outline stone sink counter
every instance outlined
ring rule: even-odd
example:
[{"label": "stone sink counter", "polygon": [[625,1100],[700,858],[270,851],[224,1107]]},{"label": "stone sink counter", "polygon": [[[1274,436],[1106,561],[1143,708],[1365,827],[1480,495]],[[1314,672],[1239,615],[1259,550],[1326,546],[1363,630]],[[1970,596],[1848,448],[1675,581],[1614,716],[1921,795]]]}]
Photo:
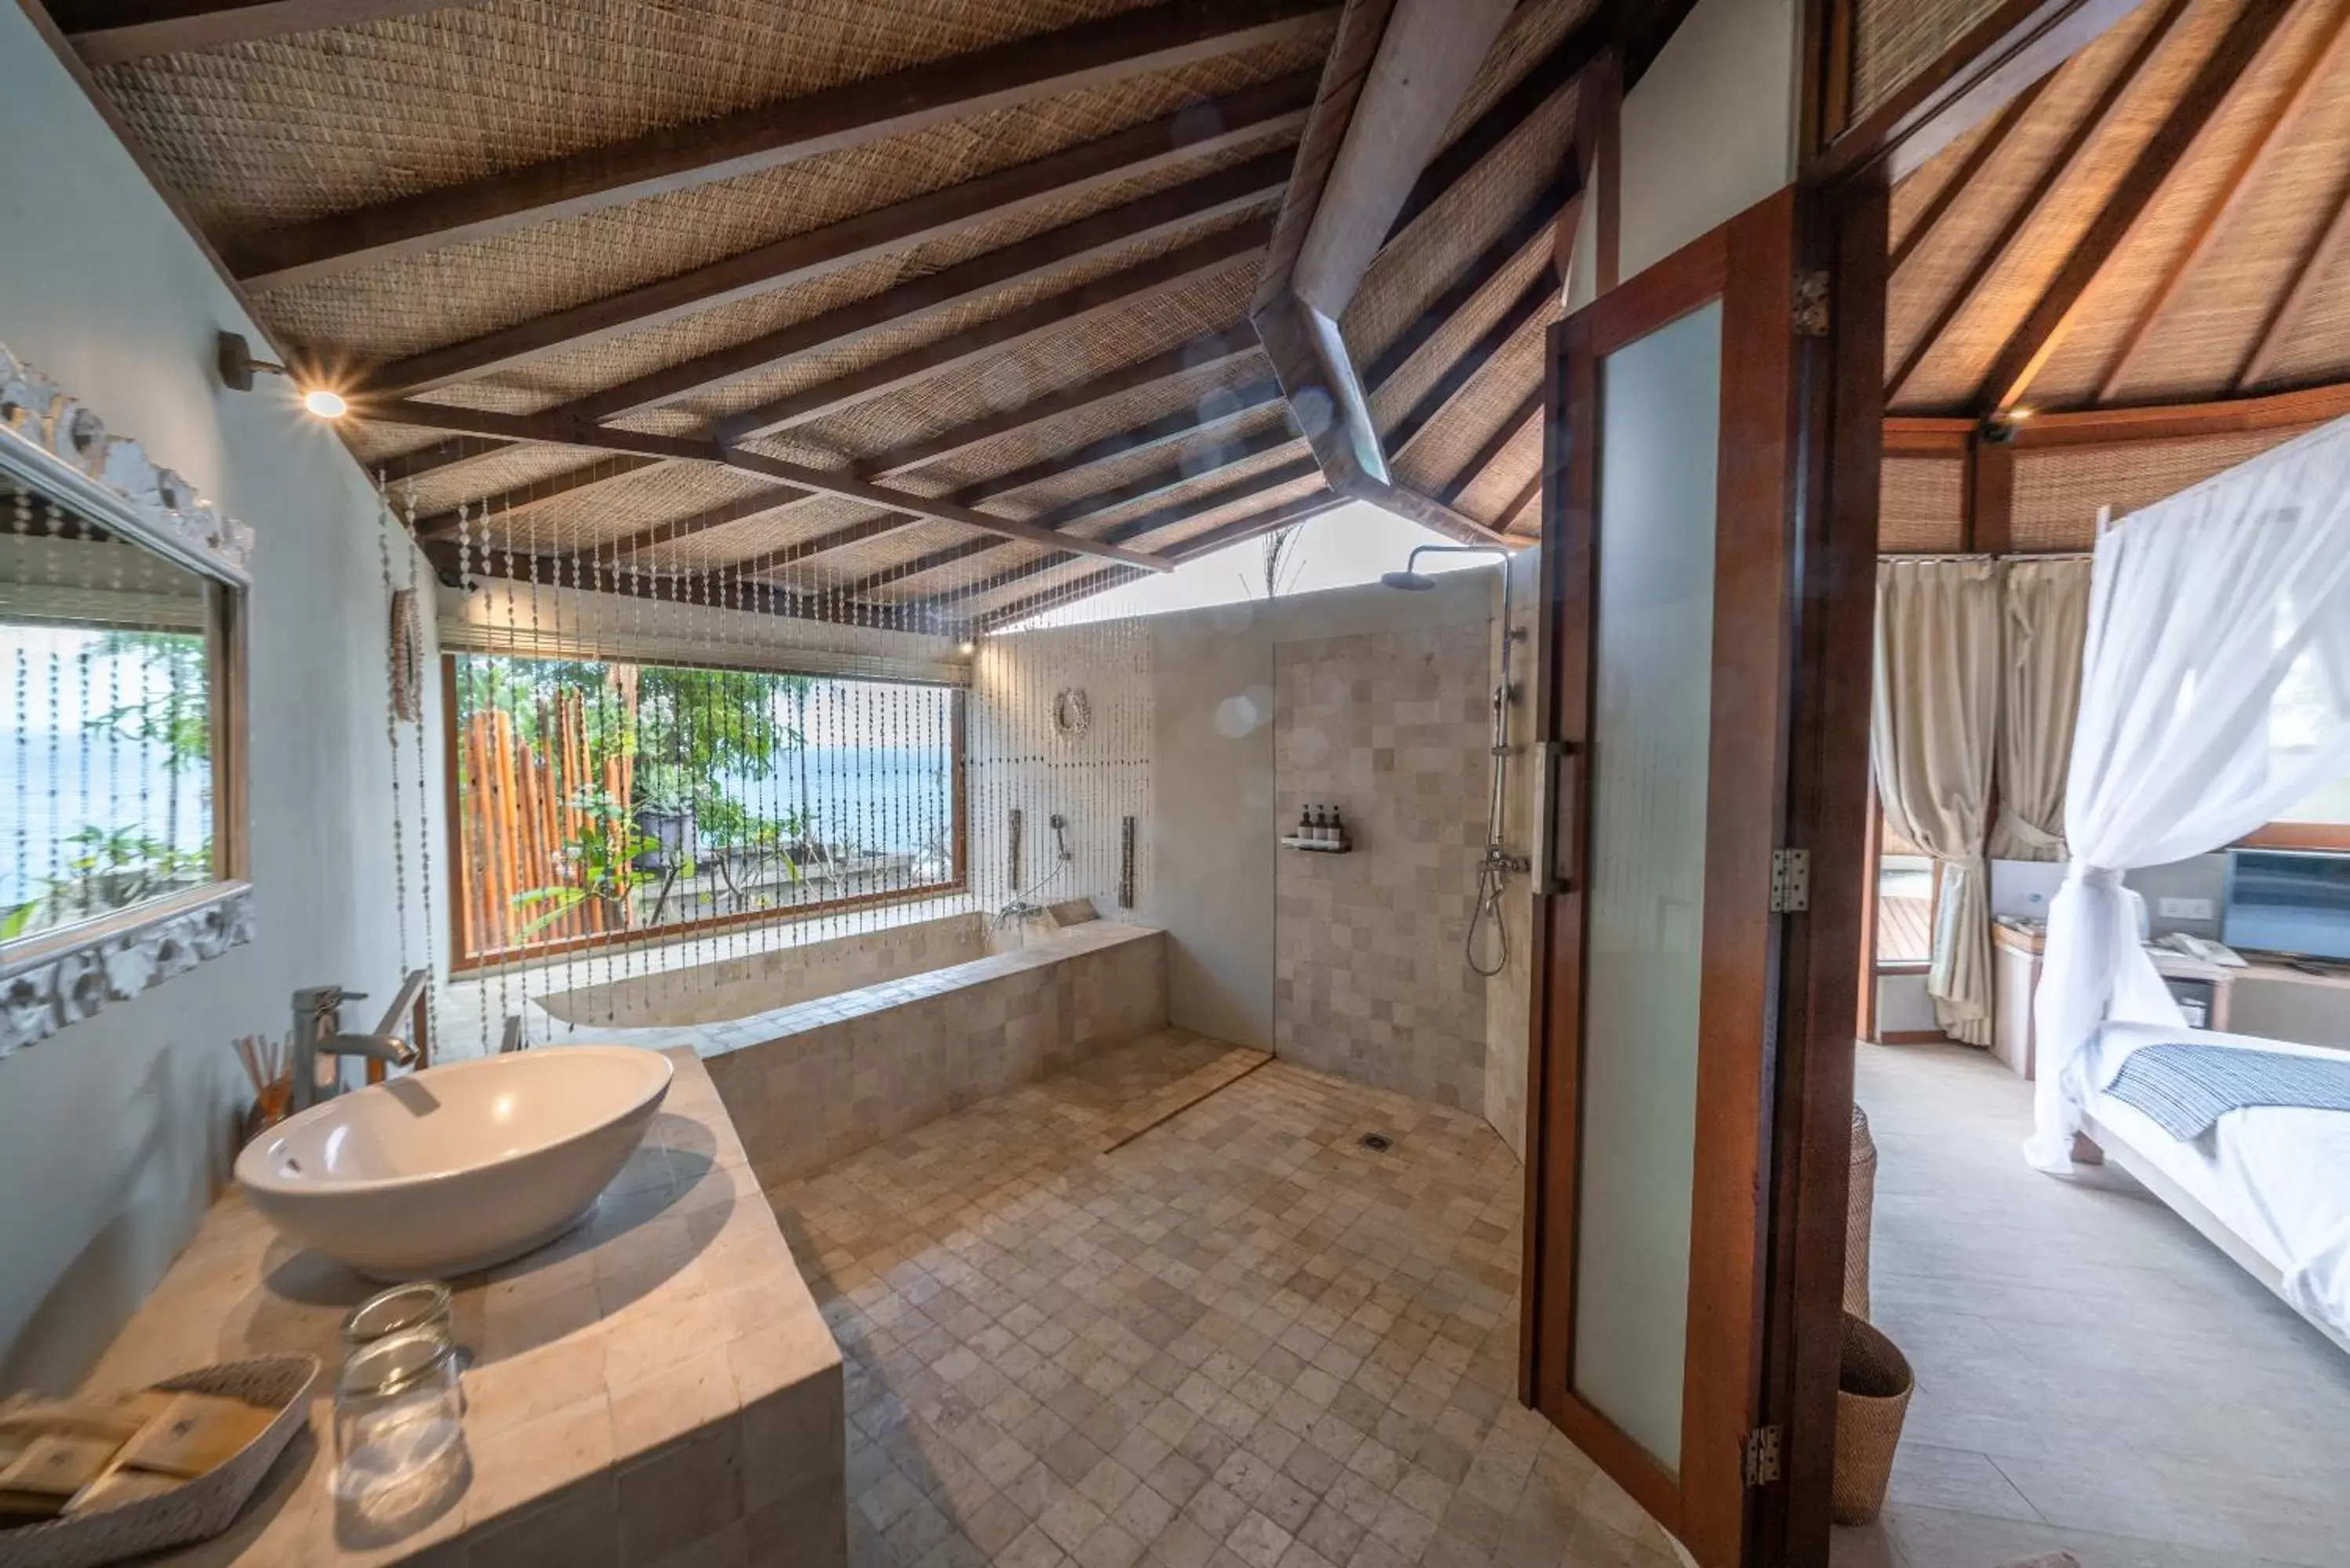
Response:
[{"label": "stone sink counter", "polygon": [[463,1463],[401,1521],[360,1520],[333,1500],[331,1397],[343,1314],[379,1286],[282,1239],[234,1192],[213,1207],[190,1246],[109,1350],[87,1385],[94,1392],[138,1386],[208,1364],[270,1354],[312,1353],[323,1365],[308,1422],[227,1534],[161,1559],[173,1564],[363,1564],[412,1561],[442,1565],[617,1568],[668,1563],[837,1564],[846,1560],[842,1362],[704,1067],[690,1050],[668,1052],[677,1076],[641,1147],[582,1226],[535,1254],[456,1283],[456,1336],[468,1352]]}]

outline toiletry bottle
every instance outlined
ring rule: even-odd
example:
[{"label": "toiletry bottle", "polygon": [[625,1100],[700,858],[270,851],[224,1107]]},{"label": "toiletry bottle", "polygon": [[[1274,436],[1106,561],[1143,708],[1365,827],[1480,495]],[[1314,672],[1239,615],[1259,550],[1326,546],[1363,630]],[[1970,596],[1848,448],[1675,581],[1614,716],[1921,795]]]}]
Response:
[{"label": "toiletry bottle", "polygon": [[1300,843],[1311,843],[1315,836],[1311,806],[1302,805],[1299,822],[1295,831],[1295,839]]},{"label": "toiletry bottle", "polygon": [[1348,837],[1340,810],[1334,805],[1330,814],[1330,841],[1334,847],[1343,850],[1348,846]]}]

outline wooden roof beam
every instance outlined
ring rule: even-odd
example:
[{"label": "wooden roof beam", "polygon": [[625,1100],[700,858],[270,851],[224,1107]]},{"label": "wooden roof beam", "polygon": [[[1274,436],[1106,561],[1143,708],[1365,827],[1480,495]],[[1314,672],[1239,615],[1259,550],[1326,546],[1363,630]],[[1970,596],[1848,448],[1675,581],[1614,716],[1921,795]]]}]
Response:
[{"label": "wooden roof beam", "polygon": [[2216,47],[2203,59],[2181,98],[2138,153],[2079,242],[2069,250],[2055,276],[1997,355],[1973,400],[1982,412],[2003,410],[2018,404],[2076,319],[2085,297],[2174,171],[2186,157],[2294,5],[2296,0],[2247,0]]},{"label": "wooden roof beam", "polygon": [[328,276],[400,255],[477,240],[552,220],[738,176],[964,118],[1297,37],[1326,27],[1330,0],[1166,0],[1162,3],[828,88],[711,120],[663,128],[631,140],[228,242],[222,248],[233,275],[251,287],[272,287]]},{"label": "wooden roof beam", "polygon": [[1555,238],[1555,224],[1579,194],[1582,182],[1570,167],[1473,260],[1468,268],[1414,317],[1403,332],[1370,360],[1363,374],[1367,386],[1375,390],[1388,383],[1419,349],[1446,328],[1452,319],[1537,243],[1549,247]]},{"label": "wooden roof beam", "polygon": [[371,21],[448,7],[452,0],[47,0],[51,16],[88,66],[100,67],[166,54],[213,48],[320,29],[353,26]]},{"label": "wooden roof beam", "polygon": [[779,485],[725,501],[677,518],[671,519],[619,538],[583,547],[573,553],[579,558],[597,558],[616,561],[663,545],[795,505],[812,497],[813,493],[799,487]]},{"label": "wooden roof beam", "polygon": [[1610,37],[1609,16],[1605,6],[1571,31],[1457,137],[1431,158],[1416,178],[1382,243],[1390,244],[1540,111],[1559,98],[1607,51]]},{"label": "wooden roof beam", "polygon": [[1888,270],[1898,270],[1924,243],[1996,153],[2054,79],[2054,72],[2032,83],[2003,107],[1948,180],[1938,189],[1889,254]]},{"label": "wooden roof beam", "polygon": [[[1437,495],[1447,505],[1457,506],[1467,491],[1473,486],[1534,420],[1541,406],[1541,389],[1538,381],[1534,389],[1515,407]],[[1514,509],[1502,514],[1501,524],[1504,528],[1515,513]]]},{"label": "wooden roof beam", "polygon": [[417,518],[412,526],[418,538],[430,538],[454,533],[469,519],[477,526],[485,526],[492,517],[503,518],[554,499],[660,464],[660,458],[635,454],[615,454],[572,470]]},{"label": "wooden roof beam", "polygon": [[[1301,125],[1315,83],[1311,73],[1295,73],[1090,142],[782,239],[686,272],[383,365],[363,378],[362,389],[403,396],[490,374],[828,274],[868,259],[1274,135]],[[1248,164],[1260,177],[1195,182],[1169,200],[1124,203],[1114,220],[1066,224],[961,265],[958,279],[931,278],[936,297],[1017,276],[1216,208],[1219,190],[1239,186],[1252,196],[1278,188],[1287,168],[1285,152]],[[597,418],[629,410],[596,406]]]},{"label": "wooden roof beam", "polygon": [[[1228,523],[1170,549],[1168,555],[1180,562],[1188,561],[1222,547],[1300,523],[1342,504],[1341,498],[1325,493],[1288,503],[1260,514]],[[1050,608],[1086,598],[1132,579],[1135,574],[1128,568],[1111,566],[983,614],[975,629],[990,630]]]},{"label": "wooden roof beam", "polygon": [[2225,179],[2216,199],[2206,206],[2187,243],[2168,266],[2132,323],[2099,385],[2094,400],[2097,404],[2115,400],[2129,377],[2155,326],[2198,264],[2205,257],[2265,168],[2275,149],[2314,100],[2317,82],[2337,67],[2345,40],[2350,40],[2350,6],[2336,11]]},{"label": "wooden roof beam", "polygon": [[1221,270],[1263,246],[1270,232],[1270,220],[1255,217],[1159,255],[879,362],[720,421],[718,435],[730,443],[812,421],[1045,333],[1059,331],[1100,313],[1190,283]]},{"label": "wooden roof beam", "polygon": [[1897,402],[1929,355],[1970,303],[1982,285],[2127,92],[2146,65],[2189,8],[2189,0],[2158,0],[2161,7],[2126,60],[2065,139],[1939,308],[1887,380],[1885,399],[1887,405]]},{"label": "wooden roof beam", "polygon": [[799,488],[1014,537],[1119,560],[1159,572],[1170,569],[1167,562],[1097,541],[1058,535],[1024,521],[981,513],[949,501],[871,483],[848,475],[748,452],[726,443],[691,438],[666,437],[614,430],[543,416],[511,416],[396,401],[353,405],[358,417],[406,424],[444,421],[440,426],[525,441],[587,446],[651,456],[715,462],[775,478]]},{"label": "wooden roof beam", "polygon": [[[712,607],[705,584],[694,577],[666,576],[601,563],[581,563],[569,556],[526,555],[504,550],[462,549],[453,539],[426,542],[424,553],[444,580],[487,577],[577,589],[647,600]],[[879,604],[849,604],[820,595],[806,595],[754,579],[739,583],[734,603],[717,607],[782,618],[936,635],[949,628],[915,607]]]},{"label": "wooden roof beam", "polygon": [[1398,456],[1408,450],[1467,389],[1506,344],[1558,297],[1559,282],[1547,265],[1461,357],[1452,363],[1387,432],[1388,441]]}]

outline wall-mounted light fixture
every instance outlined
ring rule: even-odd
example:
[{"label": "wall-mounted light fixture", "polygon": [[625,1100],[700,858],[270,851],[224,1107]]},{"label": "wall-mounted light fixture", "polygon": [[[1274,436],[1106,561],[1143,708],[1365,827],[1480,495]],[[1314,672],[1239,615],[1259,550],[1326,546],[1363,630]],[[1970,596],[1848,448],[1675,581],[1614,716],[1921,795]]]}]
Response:
[{"label": "wall-mounted light fixture", "polygon": [[2033,410],[2028,407],[2018,406],[1998,410],[1984,417],[1978,430],[1978,439],[1988,445],[2005,444],[2013,441],[2020,426],[2033,417]]},{"label": "wall-mounted light fixture", "polygon": [[339,391],[324,385],[307,385],[285,365],[253,358],[247,339],[235,333],[222,332],[217,335],[216,363],[223,384],[234,390],[249,391],[255,389],[256,373],[263,372],[280,376],[296,382],[303,407],[315,417],[332,421],[348,414],[348,401]]}]

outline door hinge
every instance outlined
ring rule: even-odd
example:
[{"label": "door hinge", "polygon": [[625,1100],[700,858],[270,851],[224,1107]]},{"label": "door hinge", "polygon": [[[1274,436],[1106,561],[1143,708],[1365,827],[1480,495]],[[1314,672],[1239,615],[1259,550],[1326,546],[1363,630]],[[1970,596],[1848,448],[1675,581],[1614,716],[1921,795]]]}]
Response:
[{"label": "door hinge", "polygon": [[1824,269],[1799,273],[1794,276],[1792,316],[1795,335],[1807,337],[1825,337],[1829,334],[1831,275]]},{"label": "door hinge", "polygon": [[1754,1428],[1747,1433],[1743,1441],[1742,1471],[1745,1487],[1755,1488],[1777,1482],[1781,1478],[1781,1428],[1775,1424]]},{"label": "door hinge", "polygon": [[1773,851],[1770,907],[1773,913],[1806,912],[1809,907],[1810,857],[1807,848],[1777,848]]}]

